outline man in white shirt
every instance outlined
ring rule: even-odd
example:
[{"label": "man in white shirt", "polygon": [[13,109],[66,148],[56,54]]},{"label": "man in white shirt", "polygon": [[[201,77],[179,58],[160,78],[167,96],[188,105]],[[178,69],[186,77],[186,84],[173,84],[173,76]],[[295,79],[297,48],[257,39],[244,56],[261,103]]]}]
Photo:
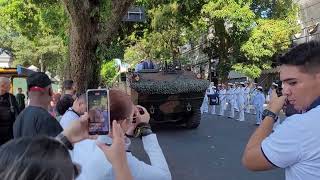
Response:
[{"label": "man in white shirt", "polygon": [[[280,78],[283,88],[282,92],[283,96],[278,97],[275,90],[273,91],[269,105],[263,113],[263,121],[253,134],[250,139],[246,147],[242,160],[243,165],[251,170],[258,171],[269,170],[277,167],[285,169],[286,180],[320,180],[320,122],[319,120],[320,114],[320,45],[317,41],[299,45],[283,56],[279,58],[280,70]],[[272,132],[273,125],[277,119],[277,115],[283,107],[286,99],[298,110],[308,110],[303,114],[293,115],[287,118]]]},{"label": "man in white shirt", "polygon": [[80,118],[80,116],[84,114],[87,110],[86,96],[87,95],[83,94],[76,98],[77,99],[73,102],[73,106],[68,109],[62,117],[60,121],[60,124],[63,128],[64,129],[69,126],[69,125],[71,122],[76,120]]}]

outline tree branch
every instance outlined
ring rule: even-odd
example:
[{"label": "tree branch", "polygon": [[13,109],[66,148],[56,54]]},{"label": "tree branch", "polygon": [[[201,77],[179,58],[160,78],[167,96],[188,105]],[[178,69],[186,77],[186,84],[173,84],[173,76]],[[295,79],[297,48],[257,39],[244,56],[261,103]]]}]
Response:
[{"label": "tree branch", "polygon": [[135,0],[112,0],[112,9],[111,14],[108,21],[102,25],[102,29],[101,29],[99,34],[97,35],[97,39],[99,43],[104,44],[109,44],[112,40],[114,36],[115,38],[115,33],[117,33],[118,29],[119,28],[122,21],[122,19],[127,12],[129,8],[134,1]]},{"label": "tree branch", "polygon": [[[88,7],[90,4],[91,3],[87,0],[78,1],[76,0],[61,0],[63,3],[67,12],[70,17],[70,21],[74,26],[75,27],[81,27],[81,24],[84,22],[82,21],[86,21],[90,19],[90,11],[88,8]],[[81,19],[79,18],[80,16],[81,18]],[[80,2],[82,3],[79,3]]]}]

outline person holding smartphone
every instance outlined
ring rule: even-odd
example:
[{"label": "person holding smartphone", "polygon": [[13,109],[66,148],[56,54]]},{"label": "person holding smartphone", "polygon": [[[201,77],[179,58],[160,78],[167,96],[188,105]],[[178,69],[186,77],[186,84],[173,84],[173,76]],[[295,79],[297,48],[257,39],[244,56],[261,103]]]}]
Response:
[{"label": "person holding smartphone", "polygon": [[[283,56],[279,58],[280,69],[280,79],[282,82],[282,96],[278,97],[276,90],[273,90],[271,96],[268,108],[263,111],[263,121],[250,138],[244,152],[242,160],[243,165],[247,168],[254,171],[263,171],[278,168],[284,168],[285,172],[286,180],[320,180],[320,123],[319,119],[320,113],[320,42],[310,42],[299,45],[291,50]],[[287,100],[297,110],[305,110],[305,113],[293,115],[288,117],[272,132],[273,126],[278,120],[277,116]]]},{"label": "person holding smartphone", "polygon": [[[109,91],[110,107],[110,119],[117,121],[121,128],[126,134],[125,143],[126,141],[126,156],[133,179],[142,180],[171,180],[171,175],[167,163],[157,139],[157,136],[152,131],[149,124],[150,116],[146,109],[140,106],[135,106],[132,102],[130,96],[123,92],[118,90],[111,89]],[[110,161],[106,160],[102,151],[97,145],[102,143],[108,146],[114,143],[114,136],[112,130],[111,130],[108,135],[100,135],[97,141],[92,140],[88,140],[78,143],[76,143],[72,152],[72,157],[73,161],[79,163],[82,167],[82,173],[78,178],[78,180],[83,180],[92,179],[97,180],[114,179],[115,175]],[[141,161],[134,157],[128,149],[131,140],[127,137],[136,138],[141,138],[142,140],[144,149],[150,160],[151,164],[146,164],[145,162]]]}]

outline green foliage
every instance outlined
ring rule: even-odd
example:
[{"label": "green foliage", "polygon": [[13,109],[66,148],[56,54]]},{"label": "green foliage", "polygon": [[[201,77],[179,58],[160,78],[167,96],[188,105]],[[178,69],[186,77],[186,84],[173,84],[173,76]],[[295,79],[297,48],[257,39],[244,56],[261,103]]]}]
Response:
[{"label": "green foliage", "polygon": [[241,1],[233,0],[212,0],[202,7],[202,18],[196,24],[205,30],[203,34],[211,28],[214,37],[209,41],[210,45],[205,52],[210,52],[214,51],[220,57],[219,71],[219,75],[223,77],[227,75],[223,72],[228,72],[232,69],[247,75],[253,78],[258,77],[263,69],[270,68],[274,55],[287,49],[290,45],[290,36],[295,33],[297,29],[296,23],[297,11],[297,5],[290,0],[269,1],[251,0],[245,0]]},{"label": "green foliage", "polygon": [[34,65],[39,67],[43,67],[45,71],[49,71],[55,75],[56,74],[62,75],[62,70],[67,58],[67,47],[66,45],[68,41],[67,33],[68,21],[62,5],[57,1],[53,0],[43,1],[36,0],[32,1],[14,0],[0,2],[0,47],[4,48],[12,52],[14,59],[14,65],[20,64],[25,66]]},{"label": "green foliage", "polygon": [[117,75],[118,70],[118,66],[116,65],[114,61],[108,61],[104,63],[103,62],[100,73],[102,81],[104,84],[111,85],[113,83],[114,79]]},{"label": "green foliage", "polygon": [[238,63],[232,66],[232,67],[235,71],[245,75],[248,77],[253,78],[251,79],[257,78],[259,77],[262,71],[261,70],[258,66],[254,65],[245,65],[241,63]]},{"label": "green foliage", "polygon": [[217,20],[219,19],[223,19],[227,25],[231,26],[236,28],[237,31],[247,31],[250,26],[252,25],[255,14],[251,11],[250,6],[250,2],[243,1],[227,0],[214,0],[216,1],[211,1],[203,6],[202,12],[205,16],[209,18],[209,27],[212,22]]},{"label": "green foliage", "polygon": [[[182,3],[180,4],[174,0],[173,2],[157,5],[159,6],[152,6],[148,13],[150,18],[150,26],[144,32],[144,37],[138,38],[134,35],[129,37],[135,40],[134,44],[126,50],[125,57],[125,61],[133,64],[144,58],[150,58],[155,60],[155,61],[163,59],[168,60],[174,60],[178,58],[178,54],[179,52],[178,47],[183,45],[187,43],[189,39],[188,35],[188,30],[184,22],[182,22],[182,15],[180,11],[182,7]],[[147,3],[149,6],[151,1],[140,1],[140,3]],[[192,22],[190,20],[189,24]]]},{"label": "green foliage", "polygon": [[257,21],[257,25],[251,32],[249,40],[241,47],[241,51],[246,55],[247,59],[253,62],[259,63],[261,59],[266,59],[272,57],[275,53],[283,51],[287,49],[291,45],[290,38],[291,34],[294,32],[295,26],[293,29],[291,24],[290,24],[284,20],[264,19],[260,19],[262,20]]}]

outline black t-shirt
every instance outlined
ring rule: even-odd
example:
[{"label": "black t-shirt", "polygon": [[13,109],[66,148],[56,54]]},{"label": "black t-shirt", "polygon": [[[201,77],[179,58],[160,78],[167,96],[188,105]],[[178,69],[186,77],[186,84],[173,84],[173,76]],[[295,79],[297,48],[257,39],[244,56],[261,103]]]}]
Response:
[{"label": "black t-shirt", "polygon": [[[13,136],[12,127],[15,120],[16,116],[19,112],[17,103],[15,98],[12,94],[6,93],[2,95],[0,95],[0,145],[3,144],[9,140],[13,138]],[[10,100],[9,98],[10,96]],[[11,107],[12,105],[12,109]]]},{"label": "black t-shirt", "polygon": [[51,115],[50,115],[48,111],[40,107],[30,106],[29,106],[23,110],[17,118],[17,119],[14,124],[13,128],[13,132],[14,138],[17,138],[26,136],[30,136],[45,135],[54,137],[58,135],[63,130],[61,126],[57,120]]}]

